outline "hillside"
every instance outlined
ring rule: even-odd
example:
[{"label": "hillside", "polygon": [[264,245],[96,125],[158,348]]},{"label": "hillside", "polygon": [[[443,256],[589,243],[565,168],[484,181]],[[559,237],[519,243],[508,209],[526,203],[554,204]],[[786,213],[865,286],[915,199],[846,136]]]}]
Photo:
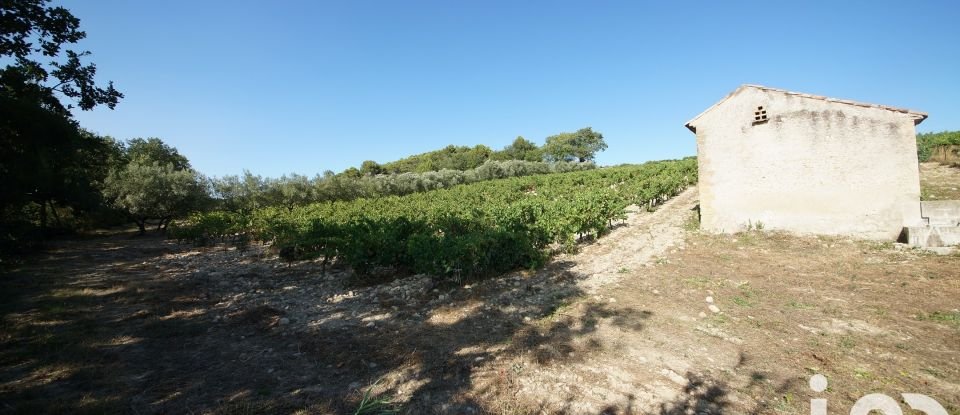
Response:
[{"label": "hillside", "polygon": [[489,147],[482,145],[472,147],[451,145],[439,150],[427,152],[410,156],[394,161],[382,164],[382,171],[386,173],[425,172],[445,169],[456,170],[467,170],[477,168],[490,158],[495,152]]},{"label": "hillside", "polygon": [[[0,337],[0,391],[10,412],[117,413],[166,413],[190,410],[214,414],[250,413],[355,414],[366,402],[367,412],[509,414],[562,413],[807,413],[809,398],[826,398],[835,412],[844,413],[865,393],[920,392],[936,398],[952,413],[958,412],[960,365],[949,357],[958,353],[958,256],[938,256],[885,244],[826,237],[798,237],[757,232],[707,236],[691,229],[697,190],[691,188],[653,212],[632,209],[621,226],[579,252],[558,256],[540,271],[518,271],[461,286],[442,285],[427,275],[412,275],[383,285],[354,286],[349,269],[308,261],[285,263],[256,243],[244,249],[196,248],[156,239],[119,237],[60,242],[44,257],[11,272],[0,284],[4,336]],[[812,393],[806,383],[813,374],[827,375],[830,389],[820,394]],[[907,296],[913,301],[888,301]]]},{"label": "hillside", "polygon": [[921,200],[960,200],[960,167],[956,166],[945,165],[937,162],[926,162],[920,163],[921,195]]},{"label": "hillside", "polygon": [[488,161],[499,161],[516,160],[532,162],[539,162],[544,161],[544,149],[521,137],[517,137],[511,144],[498,151],[484,145],[477,145],[473,147],[450,145],[442,149],[413,155],[394,161],[388,162],[381,165],[373,161],[365,161],[358,172],[360,174],[379,174],[420,173],[444,170],[450,170],[463,171],[478,168]]},{"label": "hillside", "polygon": [[444,169],[453,170],[465,170],[477,168],[489,160],[501,161],[510,160],[517,160],[534,162],[545,161],[569,161],[580,162],[593,161],[596,154],[608,148],[602,134],[589,127],[585,127],[573,132],[564,132],[547,137],[543,145],[539,146],[519,135],[512,143],[501,150],[495,151],[484,145],[479,145],[472,147],[450,145],[443,149],[414,155],[381,165],[373,161],[364,161],[360,170],[350,172],[357,174],[371,174],[439,171]]}]

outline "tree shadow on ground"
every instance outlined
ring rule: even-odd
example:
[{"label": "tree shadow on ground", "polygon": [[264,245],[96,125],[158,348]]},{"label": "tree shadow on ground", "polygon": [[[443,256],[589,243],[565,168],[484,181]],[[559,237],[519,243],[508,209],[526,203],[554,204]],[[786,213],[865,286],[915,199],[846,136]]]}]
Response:
[{"label": "tree shadow on ground", "polygon": [[[752,371],[747,385],[737,388],[727,382],[691,372],[685,374],[686,382],[679,396],[668,402],[661,403],[653,413],[661,415],[715,414],[736,413],[755,415],[776,412],[770,403],[761,403],[751,408],[736,406],[731,395],[734,389],[748,390],[765,383],[768,379],[762,372]],[[652,412],[636,408],[635,397],[629,396],[627,405],[610,405],[600,411],[600,415],[623,415],[644,414]],[[782,396],[797,386],[797,379],[789,379],[773,389],[776,395]],[[748,360],[747,356],[741,353],[738,362],[730,371],[744,370]]]},{"label": "tree shadow on ground", "polygon": [[[531,275],[482,284],[471,290],[458,290],[448,302],[417,300],[366,310],[370,312],[385,311],[391,315],[371,325],[348,312],[370,298],[347,298],[325,319],[304,330],[284,330],[281,322],[286,314],[282,303],[255,302],[216,324],[210,310],[229,299],[216,290],[219,282],[184,269],[161,264],[159,258],[168,253],[192,251],[160,240],[107,238],[66,244],[43,259],[4,275],[0,282],[2,320],[0,326],[0,413],[287,413],[300,410],[310,413],[354,413],[365,390],[374,385],[377,397],[403,397],[402,413],[481,413],[487,408],[472,395],[475,377],[487,362],[524,358],[543,365],[573,362],[606,345],[590,339],[600,320],[623,329],[641,331],[653,312],[586,302],[575,314],[565,309],[586,295],[576,284],[585,277],[573,271],[570,262],[555,262]],[[663,406],[664,415],[702,409],[721,414],[726,408],[726,385],[689,375],[683,399]],[[263,286],[275,288],[292,274],[309,284],[312,264],[295,265],[283,274],[252,271],[235,278],[259,279]],[[610,408],[611,413],[631,413],[632,408]]]},{"label": "tree shadow on ground", "polygon": [[[349,383],[349,375],[366,379],[362,382],[367,386],[383,376],[393,376],[394,384],[412,385],[409,390],[384,389],[379,392],[384,396],[403,395],[408,397],[402,410],[407,413],[479,413],[484,406],[469,395],[475,374],[488,362],[526,355],[538,364],[544,365],[581,359],[586,355],[576,341],[595,332],[597,320],[605,318],[619,327],[642,330],[642,321],[652,314],[646,311],[613,311],[604,305],[591,304],[574,316],[561,316],[564,307],[585,294],[575,285],[583,277],[570,271],[571,263],[555,263],[535,275],[524,279],[520,284],[478,293],[460,292],[453,301],[471,304],[469,314],[458,314],[457,308],[445,305],[419,306],[421,314],[434,316],[412,325],[399,321],[387,321],[377,324],[376,330],[363,328],[346,330],[319,327],[309,337],[316,357],[332,357],[329,353],[336,350],[343,352],[331,360],[336,362],[341,371],[333,375],[342,377],[341,386]],[[497,296],[507,291],[532,292],[544,290],[534,297],[542,300],[528,301],[531,297]],[[337,409],[348,413],[356,404],[350,399],[338,402]],[[601,344],[587,342],[587,347],[600,348]],[[349,390],[335,387],[343,394],[349,394]],[[453,312],[448,318],[436,318]],[[370,362],[376,362],[375,369],[370,368]]]}]

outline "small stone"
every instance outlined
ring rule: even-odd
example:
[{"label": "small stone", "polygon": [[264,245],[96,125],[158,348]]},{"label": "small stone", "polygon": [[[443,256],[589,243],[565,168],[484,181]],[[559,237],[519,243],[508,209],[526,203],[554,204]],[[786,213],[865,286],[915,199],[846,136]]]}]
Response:
[{"label": "small stone", "polygon": [[710,304],[714,303],[714,298],[711,296],[707,296],[705,299],[706,302]]},{"label": "small stone", "polygon": [[653,294],[658,295],[660,294],[659,290],[655,289],[651,292],[653,292]]},{"label": "small stone", "polygon": [[524,319],[525,322],[530,322],[532,320],[531,317],[527,316],[525,316]]},{"label": "small stone", "polygon": [[290,323],[290,321],[289,319],[284,317],[279,319],[279,324],[282,325],[286,325]]},{"label": "small stone", "polygon": [[355,389],[357,389],[362,385],[358,382],[353,382],[348,385],[348,388],[352,390]]},{"label": "small stone", "polygon": [[721,310],[716,305],[712,304],[711,303],[708,307],[709,310],[714,313],[719,313]]},{"label": "small stone", "polygon": [[706,313],[701,311],[701,313],[700,311],[698,315],[700,318],[704,318],[708,315]]},{"label": "small stone", "polygon": [[268,374],[270,374],[274,372],[274,369],[272,368],[268,368],[267,371]]},{"label": "small stone", "polygon": [[377,363],[371,362],[367,365],[371,368],[376,368],[378,366]]}]

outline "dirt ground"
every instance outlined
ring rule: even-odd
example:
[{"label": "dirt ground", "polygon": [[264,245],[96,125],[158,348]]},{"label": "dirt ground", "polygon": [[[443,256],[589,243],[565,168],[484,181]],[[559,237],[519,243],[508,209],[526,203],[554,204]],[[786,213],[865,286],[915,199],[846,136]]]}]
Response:
[{"label": "dirt ground", "polygon": [[921,182],[921,190],[922,200],[960,200],[960,166],[956,165],[951,166],[935,162],[926,162],[920,164]]},{"label": "dirt ground", "polygon": [[[809,413],[811,398],[826,398],[832,413],[846,413],[858,398],[868,393],[922,393],[937,399],[952,415],[960,412],[960,254],[937,255],[892,244],[754,232],[725,237],[695,232],[696,189],[691,189],[652,213],[633,213],[624,225],[575,254],[560,256],[539,272],[522,271],[458,287],[438,285],[429,276],[413,276],[373,287],[351,286],[349,271],[308,262],[284,263],[257,245],[243,252],[222,247],[197,249],[156,238],[136,238],[124,235],[59,243],[0,278],[0,413],[388,413],[519,413],[624,414]],[[807,382],[813,374],[825,375],[830,385],[824,392],[812,392]]]}]

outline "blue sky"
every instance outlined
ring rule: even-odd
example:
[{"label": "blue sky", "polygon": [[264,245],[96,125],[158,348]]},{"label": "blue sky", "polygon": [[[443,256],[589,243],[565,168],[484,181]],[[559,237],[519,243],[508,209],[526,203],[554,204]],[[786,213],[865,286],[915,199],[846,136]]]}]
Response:
[{"label": "blue sky", "polygon": [[308,175],[355,166],[368,159],[384,162],[451,144],[504,147],[519,134],[539,144],[549,135],[589,126],[604,134],[610,149],[597,157],[602,165],[695,155],[695,138],[682,124],[741,84],[750,83],[920,110],[930,113],[920,132],[960,128],[960,1],[798,1],[794,2],[580,1],[192,1],[64,0],[57,2],[74,12],[88,36],[79,47],[92,51],[100,81],[113,80],[126,97],[115,110],[75,111],[83,127],[118,138],[157,137],[178,148],[201,173],[217,176],[241,173],[244,168],[269,177],[291,172]]}]

